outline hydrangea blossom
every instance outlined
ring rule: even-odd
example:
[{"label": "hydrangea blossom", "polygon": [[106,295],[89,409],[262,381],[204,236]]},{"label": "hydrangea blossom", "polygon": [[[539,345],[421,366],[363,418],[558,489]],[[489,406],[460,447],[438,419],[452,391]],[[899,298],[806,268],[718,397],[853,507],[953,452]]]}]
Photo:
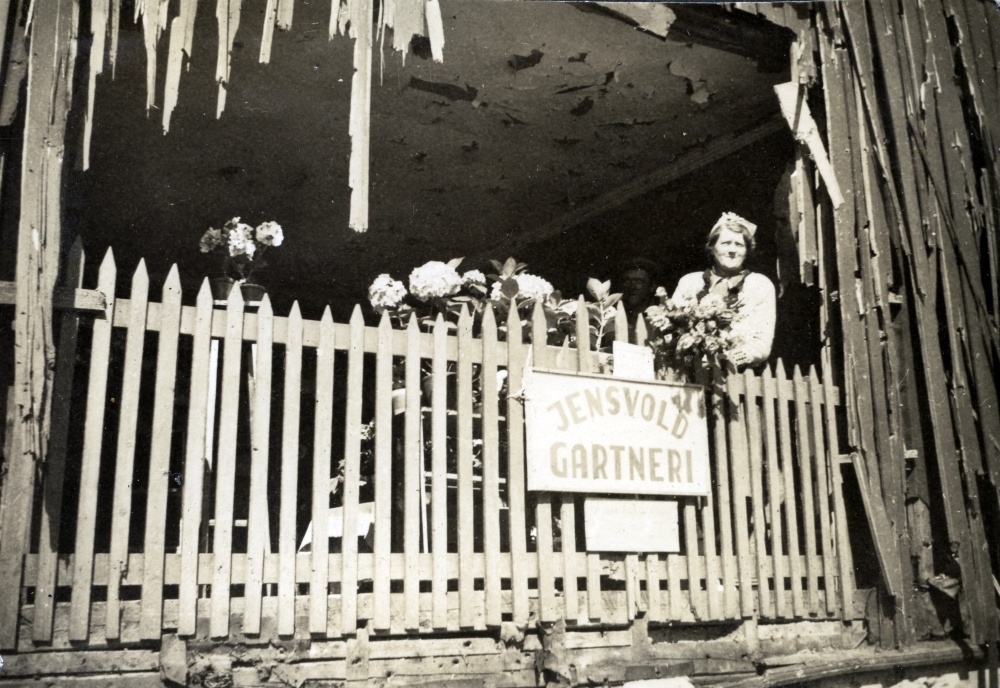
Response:
[{"label": "hydrangea blossom", "polygon": [[201,253],[208,253],[224,245],[225,241],[222,229],[209,228],[203,235],[200,240],[199,248]]},{"label": "hydrangea blossom", "polygon": [[266,246],[280,246],[283,240],[283,231],[281,226],[277,223],[273,221],[269,221],[263,223],[256,228],[256,240]]},{"label": "hydrangea blossom", "polygon": [[434,298],[441,298],[456,294],[462,287],[462,278],[454,268],[445,263],[438,261],[430,261],[424,265],[416,268],[411,273],[409,279],[411,293],[418,299],[422,301],[428,301]]},{"label": "hydrangea blossom", "polygon": [[369,288],[368,293],[370,302],[376,310],[389,309],[393,309],[399,306],[399,305],[407,295],[407,291],[402,282],[392,279],[389,274],[383,273],[378,276],[373,282]]},{"label": "hydrangea blossom", "polygon": [[554,289],[553,285],[543,278],[526,273],[521,273],[514,276],[519,288],[519,296],[541,300],[545,299],[553,293]]},{"label": "hydrangea blossom", "polygon": [[462,277],[463,284],[468,286],[473,284],[485,286],[486,282],[486,276],[479,270],[474,269],[464,273]]}]

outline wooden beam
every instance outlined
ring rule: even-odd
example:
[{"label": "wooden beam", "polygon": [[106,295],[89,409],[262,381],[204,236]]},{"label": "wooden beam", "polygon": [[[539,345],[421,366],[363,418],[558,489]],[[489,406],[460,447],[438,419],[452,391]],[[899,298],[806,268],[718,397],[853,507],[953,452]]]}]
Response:
[{"label": "wooden beam", "polygon": [[[55,346],[52,337],[52,300],[59,268],[60,248],[61,189],[67,117],[71,104],[78,18],[78,9],[74,0],[54,0],[35,6],[31,34],[22,167],[20,217],[17,247],[15,314],[14,418],[7,432],[13,434],[13,453],[5,458],[8,472],[4,493],[7,499],[0,524],[0,579],[15,590],[20,586],[23,556],[27,549],[36,473],[46,457],[54,370]],[[15,647],[20,597],[17,593],[0,596],[0,647]]]},{"label": "wooden beam", "polygon": [[787,124],[779,117],[774,117],[753,129],[735,136],[717,138],[703,147],[690,150],[682,154],[669,166],[635,179],[629,183],[599,196],[589,203],[548,223],[511,245],[499,245],[485,253],[492,255],[505,251],[509,254],[516,254],[525,247],[559,235],[624,205],[645,194],[667,185],[779,132],[788,130]]},{"label": "wooden beam", "polygon": [[[53,295],[53,301],[52,305],[54,309],[67,309],[80,311],[103,312],[106,306],[106,298],[104,294],[97,290],[77,288],[55,288]],[[12,281],[0,281],[0,305],[13,305],[16,301],[16,283]]]}]

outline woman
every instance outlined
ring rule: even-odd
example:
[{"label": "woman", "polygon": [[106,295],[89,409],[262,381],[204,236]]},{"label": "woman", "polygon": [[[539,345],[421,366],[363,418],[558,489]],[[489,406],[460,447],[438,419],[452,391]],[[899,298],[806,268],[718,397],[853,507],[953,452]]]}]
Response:
[{"label": "woman", "polygon": [[727,353],[727,359],[739,369],[756,366],[766,361],[771,352],[776,316],[776,301],[774,285],[766,276],[744,269],[744,263],[755,247],[755,225],[733,213],[724,213],[710,231],[706,248],[714,264],[706,271],[687,274],[680,280],[672,298],[675,303],[692,300],[699,301],[711,292],[722,296],[737,312],[730,326],[735,345]]}]

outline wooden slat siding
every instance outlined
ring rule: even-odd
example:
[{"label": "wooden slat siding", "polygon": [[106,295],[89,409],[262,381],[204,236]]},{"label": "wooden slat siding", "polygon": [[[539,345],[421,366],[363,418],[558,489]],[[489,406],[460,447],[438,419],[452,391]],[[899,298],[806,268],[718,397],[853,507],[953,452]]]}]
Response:
[{"label": "wooden slat siding", "polygon": [[[977,416],[970,399],[970,390],[961,354],[962,342],[958,341],[958,332],[968,332],[967,321],[962,317],[960,296],[954,293],[962,287],[954,284],[957,268],[950,242],[942,241],[939,247],[940,270],[944,297],[948,336],[952,358],[951,393],[950,397],[954,425],[959,442],[959,455],[962,460],[959,470],[965,492],[965,499],[970,511],[968,521],[972,543],[987,543],[982,520],[978,486],[978,474],[983,471],[977,432],[973,424]],[[970,593],[969,597],[981,604],[978,639],[993,640],[997,632],[989,630],[995,623],[995,614],[990,611],[993,594],[990,588],[992,574],[988,557],[988,547],[975,545],[971,556],[976,572],[976,581],[971,580],[967,572],[963,572],[963,588]],[[974,594],[972,586],[979,588]]]},{"label": "wooden slat siding", "polygon": [[839,448],[836,413],[836,402],[834,395],[832,373],[829,365],[824,365],[822,375],[823,394],[824,398],[823,417],[827,439],[825,460],[830,479],[830,490],[832,494],[834,514],[839,583],[841,618],[846,621],[850,620],[854,588],[853,561],[843,494],[842,470],[839,459]]},{"label": "wooden slat siding", "polygon": [[805,617],[806,607],[803,591],[803,584],[804,573],[802,565],[797,504],[800,494],[796,487],[794,479],[795,471],[795,460],[793,450],[789,409],[791,398],[790,390],[780,383],[787,379],[787,374],[781,359],[777,359],[776,366],[778,416],[781,460],[784,482],[784,509],[788,540],[788,555],[790,575],[792,606],[792,614],[796,617]]},{"label": "wooden slat siding", "polygon": [[754,564],[749,545],[749,528],[747,506],[751,478],[749,472],[745,414],[745,410],[742,405],[735,375],[730,375],[727,381],[727,388],[730,410],[728,435],[732,475],[731,483],[733,506],[734,531],[737,559],[740,606],[740,614],[746,618],[753,617],[755,600],[752,588],[752,581]]},{"label": "wooden slat siding", "polygon": [[109,640],[118,639],[120,632],[120,582],[127,559],[130,522],[132,511],[135,447],[145,333],[145,321],[149,282],[144,260],[140,260],[132,279],[131,296],[132,307],[128,324],[119,417],[111,527],[109,582],[107,592],[105,636]]},{"label": "wooden slat siding", "polygon": [[[900,359],[895,337],[884,335],[879,322],[889,322],[887,280],[892,278],[891,266],[883,264],[889,254],[889,234],[881,194],[872,181],[873,156],[869,147],[868,127],[872,126],[874,139],[881,141],[885,138],[871,85],[873,70],[866,15],[853,6],[841,8],[851,33],[858,78],[854,80],[854,95],[857,114],[850,108],[846,109],[850,130],[857,133],[851,157],[855,181],[859,182],[857,212],[858,243],[863,247],[860,262],[863,299],[867,306],[863,319],[865,323],[874,419],[876,457],[868,457],[869,474],[878,471],[882,500],[891,529],[897,559],[910,549],[904,504],[905,460],[899,424],[898,373],[892,366]],[[895,602],[903,622],[897,629],[900,640],[909,640],[911,635],[908,594],[900,594]],[[900,590],[912,589],[911,567],[899,564]],[[877,307],[883,313],[880,320],[874,311]],[[866,101],[869,114],[864,113]]]},{"label": "wooden slat siding", "polygon": [[390,568],[392,524],[393,447],[392,384],[393,361],[392,356],[392,326],[388,313],[383,312],[378,327],[379,346],[376,358],[375,401],[375,420],[374,531],[374,557],[373,596],[375,608],[373,626],[376,631],[388,631],[391,627],[390,584],[391,574]]},{"label": "wooden slat siding", "polygon": [[645,575],[647,583],[647,614],[650,621],[657,622],[663,621],[665,618],[660,587],[660,562],[659,555],[655,553],[647,553],[644,559],[645,571]]},{"label": "wooden slat siding", "polygon": [[830,482],[827,475],[827,442],[836,442],[836,437],[824,440],[823,405],[823,392],[819,374],[815,366],[811,366],[808,379],[811,420],[812,451],[814,463],[813,468],[816,484],[816,514],[819,520],[820,530],[820,553],[822,558],[823,585],[826,615],[831,615],[837,612],[837,600],[835,582],[837,567],[837,549],[833,541],[831,520],[833,513],[830,491]]},{"label": "wooden slat siding", "polygon": [[252,371],[253,379],[250,419],[251,453],[249,508],[247,537],[247,577],[244,593],[243,633],[258,636],[261,626],[261,605],[264,556],[271,553],[268,495],[269,442],[271,419],[272,360],[273,349],[272,344],[273,325],[272,309],[269,297],[266,293],[257,310],[258,339],[255,364],[257,369]]},{"label": "wooden slat siding", "polygon": [[165,551],[165,534],[175,395],[179,324],[181,304],[181,286],[177,265],[172,265],[162,291],[161,326],[157,350],[153,424],[149,468],[145,531],[143,540],[144,564],[141,607],[142,611],[139,632],[143,639],[158,640],[162,633],[163,564]]},{"label": "wooden slat siding", "polygon": [[435,629],[447,629],[448,613],[448,598],[447,589],[448,581],[447,558],[448,531],[447,490],[447,408],[448,376],[446,352],[448,327],[443,317],[439,314],[434,326],[434,356],[432,362],[433,379],[432,383],[431,448],[431,548],[433,564],[432,589],[433,610],[432,623]]},{"label": "wooden slat siding", "polygon": [[485,568],[484,577],[485,622],[488,627],[498,627],[502,622],[501,579],[499,569],[501,559],[500,542],[499,449],[497,368],[499,362],[495,314],[488,304],[482,316],[482,332],[483,362],[481,370],[481,386],[482,412],[481,416],[483,449],[482,458],[483,548]]},{"label": "wooden slat siding", "polygon": [[[865,455],[874,461],[873,432],[870,423],[873,413],[868,382],[866,349],[856,312],[856,299],[842,298],[840,302],[841,322],[844,337],[845,383],[848,399],[854,400],[847,407],[848,429],[852,445],[865,448]],[[832,52],[825,50],[823,59],[825,88],[827,92],[827,116],[831,163],[840,177],[854,179],[851,167],[848,113],[843,104],[849,102],[853,89],[850,74],[842,65],[849,64],[845,50],[838,48]],[[834,210],[834,236],[836,247],[837,280],[842,294],[853,293],[857,266],[854,233],[855,228],[853,184],[840,184],[846,199],[839,209]],[[900,593],[902,584],[901,563],[896,545],[889,532],[880,527],[872,527],[877,556],[890,594]],[[882,499],[871,496],[882,494],[878,470],[872,472],[865,460],[855,464],[869,523],[888,524]]]},{"label": "wooden slat siding", "polygon": [[[724,593],[720,591],[718,584],[722,577],[717,549],[717,534],[715,514],[715,490],[710,490],[709,494],[702,499],[701,513],[703,532],[703,543],[705,566],[705,584],[707,600],[707,613],[709,619],[716,620],[724,618]],[[710,379],[706,375],[705,379],[706,413],[712,413],[711,406],[714,402]]]},{"label": "wooden slat siding", "polygon": [[[959,141],[957,127],[964,123],[961,93],[954,80],[953,49],[949,41],[944,12],[925,9],[937,57],[939,90],[935,98],[941,121],[941,141],[945,165],[945,175],[953,212],[945,218],[952,244],[942,242],[942,272],[945,300],[945,311],[950,327],[958,325],[966,335],[961,343],[968,346],[970,340],[978,342],[981,335],[992,341],[994,351],[997,345],[996,333],[979,325],[982,319],[991,321],[986,309],[986,297],[980,270],[972,266],[980,265],[979,241],[968,208],[974,213],[982,212],[971,175],[972,160],[964,156],[971,142],[967,134],[964,141]],[[983,470],[978,433],[972,422],[975,417],[968,392],[958,387],[965,375],[960,349],[952,348],[952,383],[956,388],[952,398],[959,406],[955,418],[963,460],[961,467],[970,509],[969,525],[973,542],[986,542],[980,512],[977,477]],[[992,602],[991,570],[986,547],[974,547],[973,560],[977,570],[980,606],[975,610],[983,615],[979,621],[979,640],[994,640],[997,636],[995,606]],[[979,380],[970,350],[964,348],[965,362],[974,380],[973,392],[995,387],[995,376],[987,374]],[[979,416],[981,428],[989,421]],[[996,414],[996,407],[987,411],[993,418]],[[969,317],[963,317],[963,303]],[[933,33],[944,30],[944,36]],[[963,580],[971,583],[964,573]]]},{"label": "wooden slat siding", "polygon": [[512,616],[515,624],[521,625],[527,622],[529,617],[528,576],[526,568],[525,478],[524,435],[523,423],[524,419],[522,401],[515,397],[523,388],[523,370],[526,360],[526,352],[520,335],[522,326],[516,309],[512,308],[508,313],[507,328],[507,349],[508,391],[506,411],[508,442],[508,473],[507,480],[508,508],[510,527],[511,586],[512,596]]},{"label": "wooden slat siding", "polygon": [[347,365],[346,427],[344,443],[344,462],[343,501],[341,599],[340,610],[341,630],[344,635],[354,635],[358,629],[358,529],[357,525],[359,496],[363,377],[364,373],[364,344],[365,326],[360,306],[355,305],[350,322],[350,335]]},{"label": "wooden slat siding", "polygon": [[[457,549],[460,560],[471,560],[473,555],[474,515],[473,487],[472,368],[473,351],[472,318],[463,304],[458,323],[457,400],[457,488],[458,492],[457,507],[458,536]],[[459,574],[459,625],[464,628],[476,626],[476,597],[474,588],[475,578],[470,567],[461,567]]]},{"label": "wooden slat siding", "polygon": [[197,312],[192,346],[191,375],[186,433],[182,513],[180,536],[181,571],[178,596],[178,635],[190,636],[195,634],[197,623],[198,584],[197,577],[202,527],[204,475],[206,462],[205,442],[210,378],[209,374],[213,301],[207,277],[202,282],[197,298]]},{"label": "wooden slat siding", "polygon": [[[937,404],[929,404],[929,410],[936,457],[940,476],[947,528],[950,539],[957,544],[957,560],[963,575],[974,576],[973,548],[960,477],[955,469],[958,448],[954,436],[953,418]],[[923,361],[944,361],[936,334],[939,330],[940,322],[934,299],[920,300],[915,311]],[[961,595],[959,602],[970,636],[974,637],[979,633],[982,610],[978,600],[978,586],[969,585],[970,595]],[[941,399],[948,393],[948,381],[942,366],[924,364],[926,392],[930,399]],[[923,252],[914,252],[914,266],[917,273],[924,275],[926,293],[937,296],[939,288],[938,266],[929,262]],[[926,146],[915,127],[910,139],[919,152],[924,174],[938,166],[927,158],[928,148],[935,154],[940,155],[938,146]],[[928,121],[924,130],[936,133],[936,108],[928,107],[926,113]],[[935,198],[931,192],[931,209],[927,212],[935,219],[934,226],[940,230],[939,210],[933,207]],[[921,16],[915,11],[909,11],[904,16],[922,26]],[[922,181],[926,175],[918,173]]]},{"label": "wooden slat siding", "polygon": [[296,522],[298,499],[299,443],[300,423],[300,400],[302,385],[302,321],[300,309],[297,300],[292,306],[288,319],[287,341],[284,360],[284,383],[282,413],[282,446],[278,546],[280,560],[278,587],[278,634],[286,637],[294,634],[295,630],[296,562]]},{"label": "wooden slat siding", "polygon": [[420,570],[419,559],[421,548],[421,511],[423,500],[423,454],[421,442],[420,332],[416,317],[412,315],[407,327],[407,352],[405,360],[405,387],[406,391],[404,469],[404,545],[405,575],[403,581],[405,605],[405,628],[412,631],[419,630]]},{"label": "wooden slat siding", "polygon": [[[722,596],[724,618],[737,618],[739,614],[736,583],[737,575],[735,561],[733,557],[732,500],[731,485],[729,478],[727,436],[727,409],[728,397],[724,391],[725,379],[721,373],[715,373],[712,378],[711,389],[720,390],[720,394],[713,394],[708,402],[712,404],[711,411],[713,415],[716,488],[718,498],[719,529],[721,534]],[[718,581],[709,581],[708,585],[712,588],[717,585]],[[671,579],[668,584],[672,590],[675,584]]]},{"label": "wooden slat siding", "polygon": [[[36,586],[32,635],[35,642],[50,642],[52,638],[57,566],[60,549],[59,531],[61,526],[64,477],[71,408],[73,380],[76,364],[79,315],[73,312],[64,312],[61,318],[60,335],[53,386],[52,416],[48,454],[44,467],[44,482],[43,505],[40,516],[39,569]],[[71,289],[81,287],[85,258],[81,241],[77,237],[67,258],[64,285]],[[1,11],[0,16],[7,16]]]},{"label": "wooden slat siding", "polygon": [[744,419],[747,425],[749,447],[750,483],[754,537],[756,553],[756,568],[758,599],[758,615],[766,618],[774,616],[773,598],[769,586],[769,580],[773,575],[773,564],[770,569],[767,548],[767,518],[765,514],[765,496],[763,488],[762,433],[760,425],[760,413],[756,401],[758,395],[750,390],[760,390],[760,383],[753,371],[746,369],[744,373],[744,380],[747,392],[745,398],[746,402]]},{"label": "wooden slat siding", "polygon": [[[542,622],[556,621],[561,615],[557,607],[555,587],[555,573],[552,512],[550,491],[534,494],[535,507],[536,547],[538,566],[537,584],[538,588],[539,617]],[[549,352],[547,344],[547,323],[540,303],[536,303],[531,317],[532,365],[538,368],[554,367],[555,362]]]},{"label": "wooden slat siding", "polygon": [[226,331],[223,348],[217,459],[214,464],[215,507],[213,541],[214,565],[211,600],[210,635],[215,638],[228,637],[230,629],[230,590],[232,566],[232,538],[237,436],[243,343],[242,339],[244,307],[241,290],[233,289],[229,296],[225,315]]},{"label": "wooden slat siding", "polygon": [[330,504],[330,487],[332,455],[332,442],[335,336],[333,319],[330,309],[325,307],[320,323],[320,343],[317,350],[312,480],[312,537],[310,563],[311,567],[310,588],[309,633],[340,636],[340,629],[328,623],[329,579],[329,536],[328,519]]},{"label": "wooden slat siding", "polygon": [[806,601],[807,611],[812,614],[818,613],[818,583],[819,563],[817,555],[815,490],[811,452],[809,421],[810,416],[807,410],[808,392],[804,385],[800,369],[797,364],[793,369],[795,412],[795,435],[797,439],[797,457],[801,481],[799,488],[802,505],[805,553]]},{"label": "wooden slat siding", "polygon": [[787,497],[783,482],[785,475],[781,467],[777,442],[777,421],[775,406],[777,393],[774,376],[770,366],[766,366],[761,377],[761,388],[763,400],[763,423],[765,431],[765,439],[768,494],[770,511],[771,557],[773,565],[774,587],[774,612],[776,618],[787,618],[788,614],[785,589],[786,567],[787,560],[783,544],[783,535],[785,531],[782,523],[781,508]]}]

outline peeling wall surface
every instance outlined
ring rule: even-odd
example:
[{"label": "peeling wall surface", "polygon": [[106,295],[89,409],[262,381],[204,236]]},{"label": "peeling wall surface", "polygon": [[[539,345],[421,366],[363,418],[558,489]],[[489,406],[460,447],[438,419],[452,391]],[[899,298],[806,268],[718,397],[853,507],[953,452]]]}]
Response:
[{"label": "peeling wall surface", "polygon": [[[445,62],[433,62],[428,41],[415,37],[407,54],[391,51],[391,34],[377,47],[373,65],[370,230],[362,236],[348,230],[348,127],[353,41],[340,37],[327,42],[328,3],[298,3],[291,31],[275,31],[269,65],[257,64],[264,1],[246,2],[234,46],[225,112],[216,120],[215,49],[217,27],[210,7],[199,7],[189,72],[183,74],[169,133],[163,134],[158,102],[145,114],[146,60],[141,25],[122,24],[114,80],[107,69],[98,81],[89,170],[71,175],[66,196],[68,230],[81,234],[91,256],[112,245],[124,266],[145,258],[154,276],[178,261],[187,292],[217,265],[196,251],[200,233],[237,215],[253,223],[273,219],[283,225],[288,240],[262,277],[276,302],[301,298],[306,314],[329,301],[344,308],[364,299],[366,286],[382,271],[402,276],[426,260],[464,256],[480,262],[513,253],[571,289],[581,287],[587,276],[611,276],[615,262],[637,252],[662,259],[679,275],[692,263],[702,264],[701,239],[721,212],[732,209],[768,226],[774,187],[789,155],[786,132],[711,168],[694,184],[626,200],[595,217],[582,245],[575,228],[546,237],[545,248],[535,245],[539,230],[597,198],[664,170],[712,142],[756,127],[779,111],[772,85],[787,80],[787,58],[778,59],[791,35],[748,14],[739,13],[758,34],[736,27],[732,12],[707,7],[721,26],[734,22],[733,38],[705,40],[697,18],[674,17],[665,38],[636,28],[628,17],[569,3],[442,2]],[[661,17],[653,28],[662,32],[672,17]]]}]

